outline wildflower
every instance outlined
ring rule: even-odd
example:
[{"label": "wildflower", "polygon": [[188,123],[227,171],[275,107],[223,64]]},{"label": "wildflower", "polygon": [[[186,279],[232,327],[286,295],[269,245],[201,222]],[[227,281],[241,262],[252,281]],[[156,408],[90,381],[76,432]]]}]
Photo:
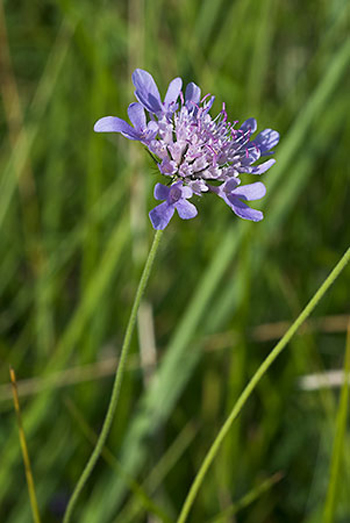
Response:
[{"label": "wildflower", "polygon": [[273,153],[272,149],[276,146],[279,140],[279,133],[271,129],[265,129],[252,140],[252,134],[256,132],[257,124],[255,118],[249,118],[236,130],[237,121],[229,123],[224,103],[219,114],[213,119],[209,113],[215,98],[208,94],[201,99],[201,89],[192,82],[186,86],[185,97],[182,92],[182,78],[176,78],[170,83],[163,103],[153,77],[147,72],[137,68],[132,76],[137,102],[130,105],[128,109],[129,118],[133,126],[118,117],[103,117],[94,126],[95,132],[119,132],[128,139],[137,140],[144,144],[156,159],[159,170],[164,176],[169,177],[170,186],[166,186],[158,183],[155,187],[154,195],[156,199],[165,201],[153,209],[149,214],[154,229],[165,229],[176,210],[182,219],[189,219],[197,216],[197,208],[187,200],[195,195],[199,196],[211,192],[223,199],[236,215],[246,220],[259,221],[263,219],[262,212],[250,208],[245,202],[260,199],[265,195],[266,190],[261,181],[242,186],[239,176],[244,173],[260,175],[265,172],[275,163],[275,159],[269,159],[259,165],[253,165],[257,160]]},{"label": "wildflower", "polygon": [[108,116],[100,119],[95,123],[94,130],[97,132],[120,132],[125,137],[131,140],[137,140],[146,143],[150,140],[152,140],[157,136],[158,128],[156,122],[150,121],[147,125],[145,111],[140,103],[135,102],[129,105],[128,110],[128,116],[134,127],[130,126],[127,122],[117,117]]},{"label": "wildflower", "polygon": [[184,186],[182,181],[177,181],[169,187],[159,183],[156,184],[154,191],[154,197],[158,200],[166,200],[163,203],[155,207],[149,214],[154,229],[164,229],[168,224],[176,209],[179,215],[183,219],[190,219],[195,217],[198,212],[195,206],[186,200],[192,196],[193,192],[190,187]]},{"label": "wildflower", "polygon": [[158,89],[152,76],[147,72],[140,69],[136,69],[131,77],[136,88],[135,92],[135,96],[147,111],[158,116],[169,115],[177,108],[176,103],[181,91],[182,85],[182,78],[176,78],[170,83],[163,103],[162,104]]},{"label": "wildflower", "polygon": [[211,187],[211,190],[223,199],[236,215],[244,219],[255,221],[259,221],[263,219],[263,212],[251,208],[243,202],[261,199],[266,193],[266,189],[263,183],[259,182],[242,186],[239,185],[240,182],[236,177],[228,180],[218,187]]}]

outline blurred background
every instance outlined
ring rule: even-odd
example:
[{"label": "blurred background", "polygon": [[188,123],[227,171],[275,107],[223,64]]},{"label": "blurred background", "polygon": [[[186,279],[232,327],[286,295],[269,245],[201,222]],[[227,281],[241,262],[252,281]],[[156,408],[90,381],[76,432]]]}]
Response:
[{"label": "blurred background", "polygon": [[[217,198],[198,200],[199,217],[186,223],[175,217],[165,232],[139,317],[115,421],[106,449],[76,508],[74,520],[86,523],[173,522],[205,454],[245,384],[349,246],[350,40],[350,9],[347,0],[129,0],[90,2],[86,0],[2,1],[0,11],[1,138],[0,241],[0,417],[0,520],[7,523],[26,523],[32,520],[9,381],[9,364],[16,370],[23,418],[42,520],[49,523],[61,521],[64,508],[92,448],[106,411],[120,347],[138,279],[153,236],[147,212],[154,206],[153,185],[161,178],[143,147],[119,137],[93,134],[93,125],[100,116],[115,115],[125,119],[128,104],[134,100],[131,73],[137,66],[152,72],[163,96],[170,80],[177,76],[200,85],[203,93],[216,94],[213,116],[225,101],[230,121],[257,117],[259,131],[270,126],[282,134],[275,165],[263,178],[269,193],[257,206],[265,211],[265,219],[257,224],[241,221]],[[321,302],[308,323],[264,377],[229,434],[195,502],[190,521],[260,523],[321,522],[328,489],[340,386],[323,388],[302,380],[305,375],[343,369],[349,306],[350,273],[348,268]],[[336,522],[350,522],[350,431],[341,450],[341,481],[336,493]]]}]

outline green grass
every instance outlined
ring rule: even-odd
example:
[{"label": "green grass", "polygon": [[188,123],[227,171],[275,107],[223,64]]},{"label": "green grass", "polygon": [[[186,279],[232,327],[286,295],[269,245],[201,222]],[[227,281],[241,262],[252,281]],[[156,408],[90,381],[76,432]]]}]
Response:
[{"label": "green grass", "polygon": [[[160,179],[149,158],[139,145],[93,133],[93,123],[107,113],[125,118],[127,105],[133,98],[130,74],[136,66],[151,70],[163,93],[169,81],[179,75],[217,96],[213,112],[225,100],[230,119],[258,118],[259,129],[273,127],[282,133],[275,166],[264,177],[269,193],[260,204],[267,218],[257,225],[239,221],[222,202],[209,198],[198,201],[199,217],[186,223],[175,217],[164,235],[145,298],[155,331],[157,366],[143,367],[144,354],[152,351],[152,335],[134,336],[117,412],[105,452],[81,496],[74,518],[81,523],[144,522],[152,512],[162,521],[175,521],[204,456],[246,384],[277,341],[272,325],[263,339],[254,334],[257,326],[295,319],[350,244],[348,146],[350,138],[349,112],[350,8],[346,0],[281,2],[277,0],[143,1],[97,2],[62,0],[50,2],[4,3],[0,33],[6,36],[1,43],[0,160],[0,384],[9,386],[9,363],[16,371],[23,422],[42,521],[52,523],[63,520],[60,508],[71,493],[92,449],[92,436],[100,431],[111,391],[113,370],[99,374],[100,363],[118,356],[136,287],[153,235],[147,214],[153,204],[152,187]],[[234,513],[238,523],[321,521],[327,504],[327,521],[341,522],[350,519],[349,482],[349,430],[339,428],[347,410],[344,398],[338,409],[338,389],[304,391],[297,388],[300,375],[343,368],[346,325],[327,328],[327,317],[349,313],[350,269],[346,269],[312,315],[322,319],[312,331],[300,332],[259,384],[232,427],[195,500],[190,522],[231,521]],[[0,522],[27,523],[31,516],[15,413],[6,388],[0,388]],[[43,390],[34,381],[27,384],[26,395],[21,397],[21,379],[45,379]],[[78,377],[88,364],[90,379]]]}]

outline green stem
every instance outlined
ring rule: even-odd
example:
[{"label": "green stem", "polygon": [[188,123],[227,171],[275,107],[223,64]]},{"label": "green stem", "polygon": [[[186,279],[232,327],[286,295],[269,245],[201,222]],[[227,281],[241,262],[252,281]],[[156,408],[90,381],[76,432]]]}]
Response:
[{"label": "green stem", "polygon": [[345,354],[343,384],[341,390],[338,410],[336,419],[335,434],[331,461],[329,482],[328,487],[323,516],[323,523],[333,523],[336,521],[338,496],[341,490],[342,468],[345,456],[347,429],[347,422],[349,398],[350,353],[350,322],[349,320],[347,331]]},{"label": "green stem", "polygon": [[176,523],[184,523],[187,519],[192,506],[209,468],[216,456],[224,439],[229,431],[234,421],[237,417],[259,382],[269,368],[286,346],[298,329],[307,318],[317,305],[320,300],[342,271],[350,260],[350,247],[337,264],[330,274],[286,333],[273,349],[257,370],[239,397],[226,421],[222,427],[210,448],[195,478],[189,491]]},{"label": "green stem", "polygon": [[148,281],[159,243],[162,235],[162,231],[157,231],[155,235],[138,287],[130,315],[122,347],[118,366],[116,372],[115,379],[109,405],[99,438],[93,451],[84,469],[69,501],[63,521],[63,523],[69,523],[71,520],[71,516],[79,496],[94,468],[94,467],[100,456],[109,433],[113,420],[118,400],[127,357],[141,299]]}]

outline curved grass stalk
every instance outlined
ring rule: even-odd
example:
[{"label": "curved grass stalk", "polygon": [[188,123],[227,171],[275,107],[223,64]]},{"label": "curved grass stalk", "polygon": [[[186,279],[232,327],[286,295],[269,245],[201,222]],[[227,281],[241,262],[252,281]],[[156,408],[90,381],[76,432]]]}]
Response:
[{"label": "curved grass stalk", "polygon": [[186,498],[179,516],[176,523],[185,523],[196,497],[210,466],[217,455],[223,441],[230,429],[234,421],[238,416],[259,382],[276,359],[287,345],[302,324],[316,307],[320,300],[334,282],[350,260],[350,247],[342,257],[321,286],[285,334],[262,363],[241,394],[233,407],[230,414],[218,434],[210,448],[194,480]]}]

